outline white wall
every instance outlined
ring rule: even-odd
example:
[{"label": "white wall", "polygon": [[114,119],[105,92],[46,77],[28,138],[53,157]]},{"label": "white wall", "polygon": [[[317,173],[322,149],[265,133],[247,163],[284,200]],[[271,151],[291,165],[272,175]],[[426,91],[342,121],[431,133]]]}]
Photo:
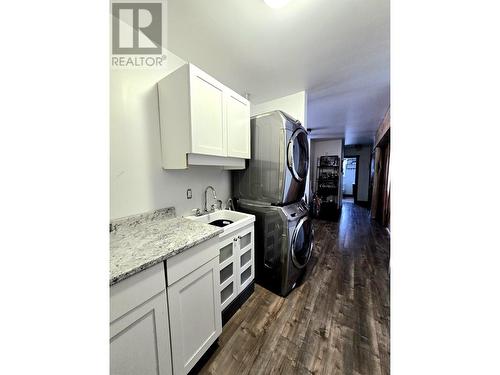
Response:
[{"label": "white wall", "polygon": [[305,91],[300,91],[300,92],[283,97],[275,99],[262,103],[251,105],[251,116],[256,115],[274,110],[281,110],[285,112],[301,122],[304,127],[307,128],[306,118],[307,110],[307,96]]},{"label": "white wall", "polygon": [[[208,185],[213,185],[217,191],[217,197],[225,202],[230,194],[230,172],[217,167],[191,167],[187,170],[165,171],[161,166],[161,157],[158,102],[156,83],[170,72],[186,62],[167,51],[167,65],[164,69],[132,70],[112,70],[110,77],[110,146],[111,150],[110,161],[110,215],[111,219],[127,216],[169,206],[174,206],[178,216],[190,214],[191,209],[201,207],[203,190]],[[191,188],[193,192],[193,199],[187,200],[186,195],[186,188]]]},{"label": "white wall", "polygon": [[370,170],[370,165],[372,145],[365,145],[359,148],[353,147],[345,147],[344,152],[344,157],[353,156],[359,155],[359,163],[358,188],[357,201],[368,201],[369,188]]},{"label": "white wall", "polygon": [[[333,139],[331,140],[312,140],[311,142],[313,159],[311,165],[312,163],[311,177],[312,185],[312,189],[314,193],[316,190],[316,181],[317,165],[317,161],[320,156],[331,155],[338,155],[342,164],[343,154],[343,139]],[[341,205],[342,197],[342,175],[340,175],[339,180],[339,205]]]}]

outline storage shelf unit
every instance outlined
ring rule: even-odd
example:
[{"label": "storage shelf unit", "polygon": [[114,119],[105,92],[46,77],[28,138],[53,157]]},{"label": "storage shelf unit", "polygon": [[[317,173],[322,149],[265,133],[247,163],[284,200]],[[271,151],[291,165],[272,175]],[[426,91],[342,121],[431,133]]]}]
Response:
[{"label": "storage shelf unit", "polygon": [[338,216],[339,199],[340,169],[340,157],[335,155],[336,156],[322,156],[317,159],[317,167],[316,196],[320,199],[319,216],[320,218],[335,220]]}]

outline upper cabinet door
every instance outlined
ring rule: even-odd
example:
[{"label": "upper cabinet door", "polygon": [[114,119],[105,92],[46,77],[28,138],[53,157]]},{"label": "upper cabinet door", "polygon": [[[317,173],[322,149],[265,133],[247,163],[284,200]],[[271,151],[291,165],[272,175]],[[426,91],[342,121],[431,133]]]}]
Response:
[{"label": "upper cabinet door", "polygon": [[250,159],[250,106],[247,100],[233,94],[226,94],[226,101],[227,137],[227,150],[228,156],[232,157],[245,158]]},{"label": "upper cabinet door", "polygon": [[220,156],[227,156],[226,144],[225,140],[226,136],[224,122],[224,98],[223,87],[219,86],[218,82],[210,78],[211,77],[196,69],[192,71],[191,78],[191,153]]}]

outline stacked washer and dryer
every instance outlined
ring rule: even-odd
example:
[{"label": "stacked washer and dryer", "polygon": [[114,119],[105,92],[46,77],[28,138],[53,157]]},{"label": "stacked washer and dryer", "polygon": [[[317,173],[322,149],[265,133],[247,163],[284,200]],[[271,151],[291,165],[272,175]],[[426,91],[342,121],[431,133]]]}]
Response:
[{"label": "stacked washer and dryer", "polygon": [[298,121],[282,111],[272,111],[251,118],[251,157],[245,170],[233,172],[233,197],[238,210],[255,215],[255,250],[256,282],[279,295],[286,296],[297,284],[306,271],[306,267],[311,256],[313,245],[313,230],[304,196],[309,169],[309,148],[307,132]]}]

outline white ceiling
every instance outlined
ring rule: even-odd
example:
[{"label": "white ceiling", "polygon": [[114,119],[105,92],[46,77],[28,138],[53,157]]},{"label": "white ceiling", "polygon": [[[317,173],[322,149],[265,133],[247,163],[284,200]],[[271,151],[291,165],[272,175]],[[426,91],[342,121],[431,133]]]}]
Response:
[{"label": "white ceiling", "polygon": [[313,129],[311,133],[312,138],[346,138],[346,144],[371,143],[374,134],[389,105],[390,65],[389,44],[389,0],[290,0],[289,4],[280,9],[271,9],[261,0],[168,0],[168,49],[182,58],[193,63],[240,93],[251,93],[251,102],[258,103],[304,90],[308,92],[308,127]]}]

